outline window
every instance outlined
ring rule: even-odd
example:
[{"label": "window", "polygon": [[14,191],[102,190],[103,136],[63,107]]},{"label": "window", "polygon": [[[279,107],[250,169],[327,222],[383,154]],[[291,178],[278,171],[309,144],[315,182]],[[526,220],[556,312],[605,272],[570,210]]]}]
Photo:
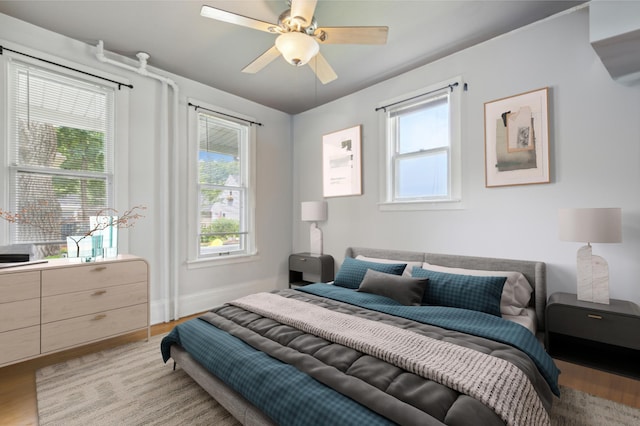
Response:
[{"label": "window", "polygon": [[8,128],[7,179],[9,193],[7,209],[22,215],[29,224],[11,225],[9,238],[11,243],[38,243],[43,256],[59,255],[61,247],[66,247],[66,236],[81,234],[89,229],[89,217],[113,205],[114,143],[114,88],[95,82],[70,76],[33,65],[13,60],[8,63],[8,98],[7,121]]},{"label": "window", "polygon": [[385,134],[384,176],[386,180],[383,186],[381,206],[400,205],[423,208],[432,208],[437,205],[460,202],[460,138],[459,89],[451,83],[435,85],[442,89],[425,88],[415,93],[402,96],[405,101],[388,101],[383,115]]},{"label": "window", "polygon": [[252,254],[254,250],[252,204],[253,198],[251,180],[252,174],[251,150],[254,132],[251,126],[243,121],[225,118],[215,113],[189,109],[197,124],[197,207],[198,217],[197,242],[198,240],[196,259],[213,259],[235,255]]}]

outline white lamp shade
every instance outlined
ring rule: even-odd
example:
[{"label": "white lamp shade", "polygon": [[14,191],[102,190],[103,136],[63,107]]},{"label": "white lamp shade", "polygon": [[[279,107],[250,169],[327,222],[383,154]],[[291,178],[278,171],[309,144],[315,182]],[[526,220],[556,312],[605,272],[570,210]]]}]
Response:
[{"label": "white lamp shade", "polygon": [[316,40],[309,35],[294,31],[292,32],[284,33],[277,37],[275,44],[277,48],[286,60],[292,65],[301,66],[307,64],[319,51],[319,46]]},{"label": "white lamp shade", "polygon": [[566,208],[559,210],[559,239],[566,241],[593,243],[619,243],[622,241],[621,220],[621,208]]},{"label": "white lamp shade", "polygon": [[324,201],[310,201],[306,202],[301,202],[301,221],[307,221],[311,222],[326,221],[327,219],[327,203]]}]

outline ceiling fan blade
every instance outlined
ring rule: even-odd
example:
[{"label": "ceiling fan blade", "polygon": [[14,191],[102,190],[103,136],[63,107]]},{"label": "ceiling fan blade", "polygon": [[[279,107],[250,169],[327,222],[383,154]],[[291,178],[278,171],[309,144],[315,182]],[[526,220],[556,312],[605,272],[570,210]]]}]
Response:
[{"label": "ceiling fan blade", "polygon": [[324,44],[386,44],[388,31],[388,27],[384,26],[371,26],[369,27],[326,27],[318,28],[315,34],[319,34],[318,41]]},{"label": "ceiling fan blade", "polygon": [[275,28],[279,28],[277,25],[247,17],[211,7],[204,4],[201,9],[201,16],[216,20],[247,27],[271,33],[276,33]]},{"label": "ceiling fan blade", "polygon": [[291,0],[291,10],[290,14],[293,19],[297,17],[302,18],[307,26],[311,23],[313,17],[317,2],[317,0]]},{"label": "ceiling fan blade", "polygon": [[307,63],[314,72],[322,84],[326,84],[336,79],[337,79],[337,75],[333,69],[329,64],[321,53],[319,53]]},{"label": "ceiling fan blade", "polygon": [[276,47],[277,46],[273,46],[252,62],[244,68],[243,67],[242,72],[247,73],[256,73],[270,63],[280,55],[280,53]]}]

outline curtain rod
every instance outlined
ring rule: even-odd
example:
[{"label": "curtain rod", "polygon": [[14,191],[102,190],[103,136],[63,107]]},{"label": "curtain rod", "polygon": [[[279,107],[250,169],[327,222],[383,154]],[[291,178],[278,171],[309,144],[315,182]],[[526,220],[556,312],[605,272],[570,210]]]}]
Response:
[{"label": "curtain rod", "polygon": [[[401,103],[421,97],[430,94],[440,91],[448,87],[452,92],[455,86],[456,87],[460,84],[456,81],[455,83],[432,90],[412,97],[395,102],[387,105],[375,108],[375,111],[384,110],[385,112],[388,107],[394,106]],[[465,82],[464,89],[467,90],[467,85]]]},{"label": "curtain rod", "polygon": [[119,91],[123,85],[133,90],[133,85],[123,83],[107,78],[84,71],[64,65],[60,64],[44,59],[40,58],[21,52],[8,48],[4,47],[0,45],[0,55],[2,55],[4,50],[21,55],[44,62],[53,65],[87,75],[113,83],[118,85]]},{"label": "curtain rod", "polygon": [[188,105],[194,107],[197,112],[198,109],[202,109],[211,112],[229,117],[243,121],[248,123],[251,125],[255,124],[259,126],[263,126],[263,124],[258,122],[253,121],[240,117],[239,117],[221,112],[206,108],[189,102]]}]

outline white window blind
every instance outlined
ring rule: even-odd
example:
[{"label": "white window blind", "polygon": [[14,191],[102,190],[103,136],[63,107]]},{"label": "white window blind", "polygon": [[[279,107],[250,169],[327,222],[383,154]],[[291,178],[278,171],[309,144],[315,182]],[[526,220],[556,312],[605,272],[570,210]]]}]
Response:
[{"label": "white window blind", "polygon": [[30,64],[13,61],[9,64],[9,106],[8,110],[9,140],[9,174],[11,206],[14,212],[20,213],[28,224],[13,225],[11,236],[12,243],[50,242],[62,243],[66,236],[81,234],[89,229],[89,217],[112,205],[114,118],[114,88],[83,78],[72,77]]}]

